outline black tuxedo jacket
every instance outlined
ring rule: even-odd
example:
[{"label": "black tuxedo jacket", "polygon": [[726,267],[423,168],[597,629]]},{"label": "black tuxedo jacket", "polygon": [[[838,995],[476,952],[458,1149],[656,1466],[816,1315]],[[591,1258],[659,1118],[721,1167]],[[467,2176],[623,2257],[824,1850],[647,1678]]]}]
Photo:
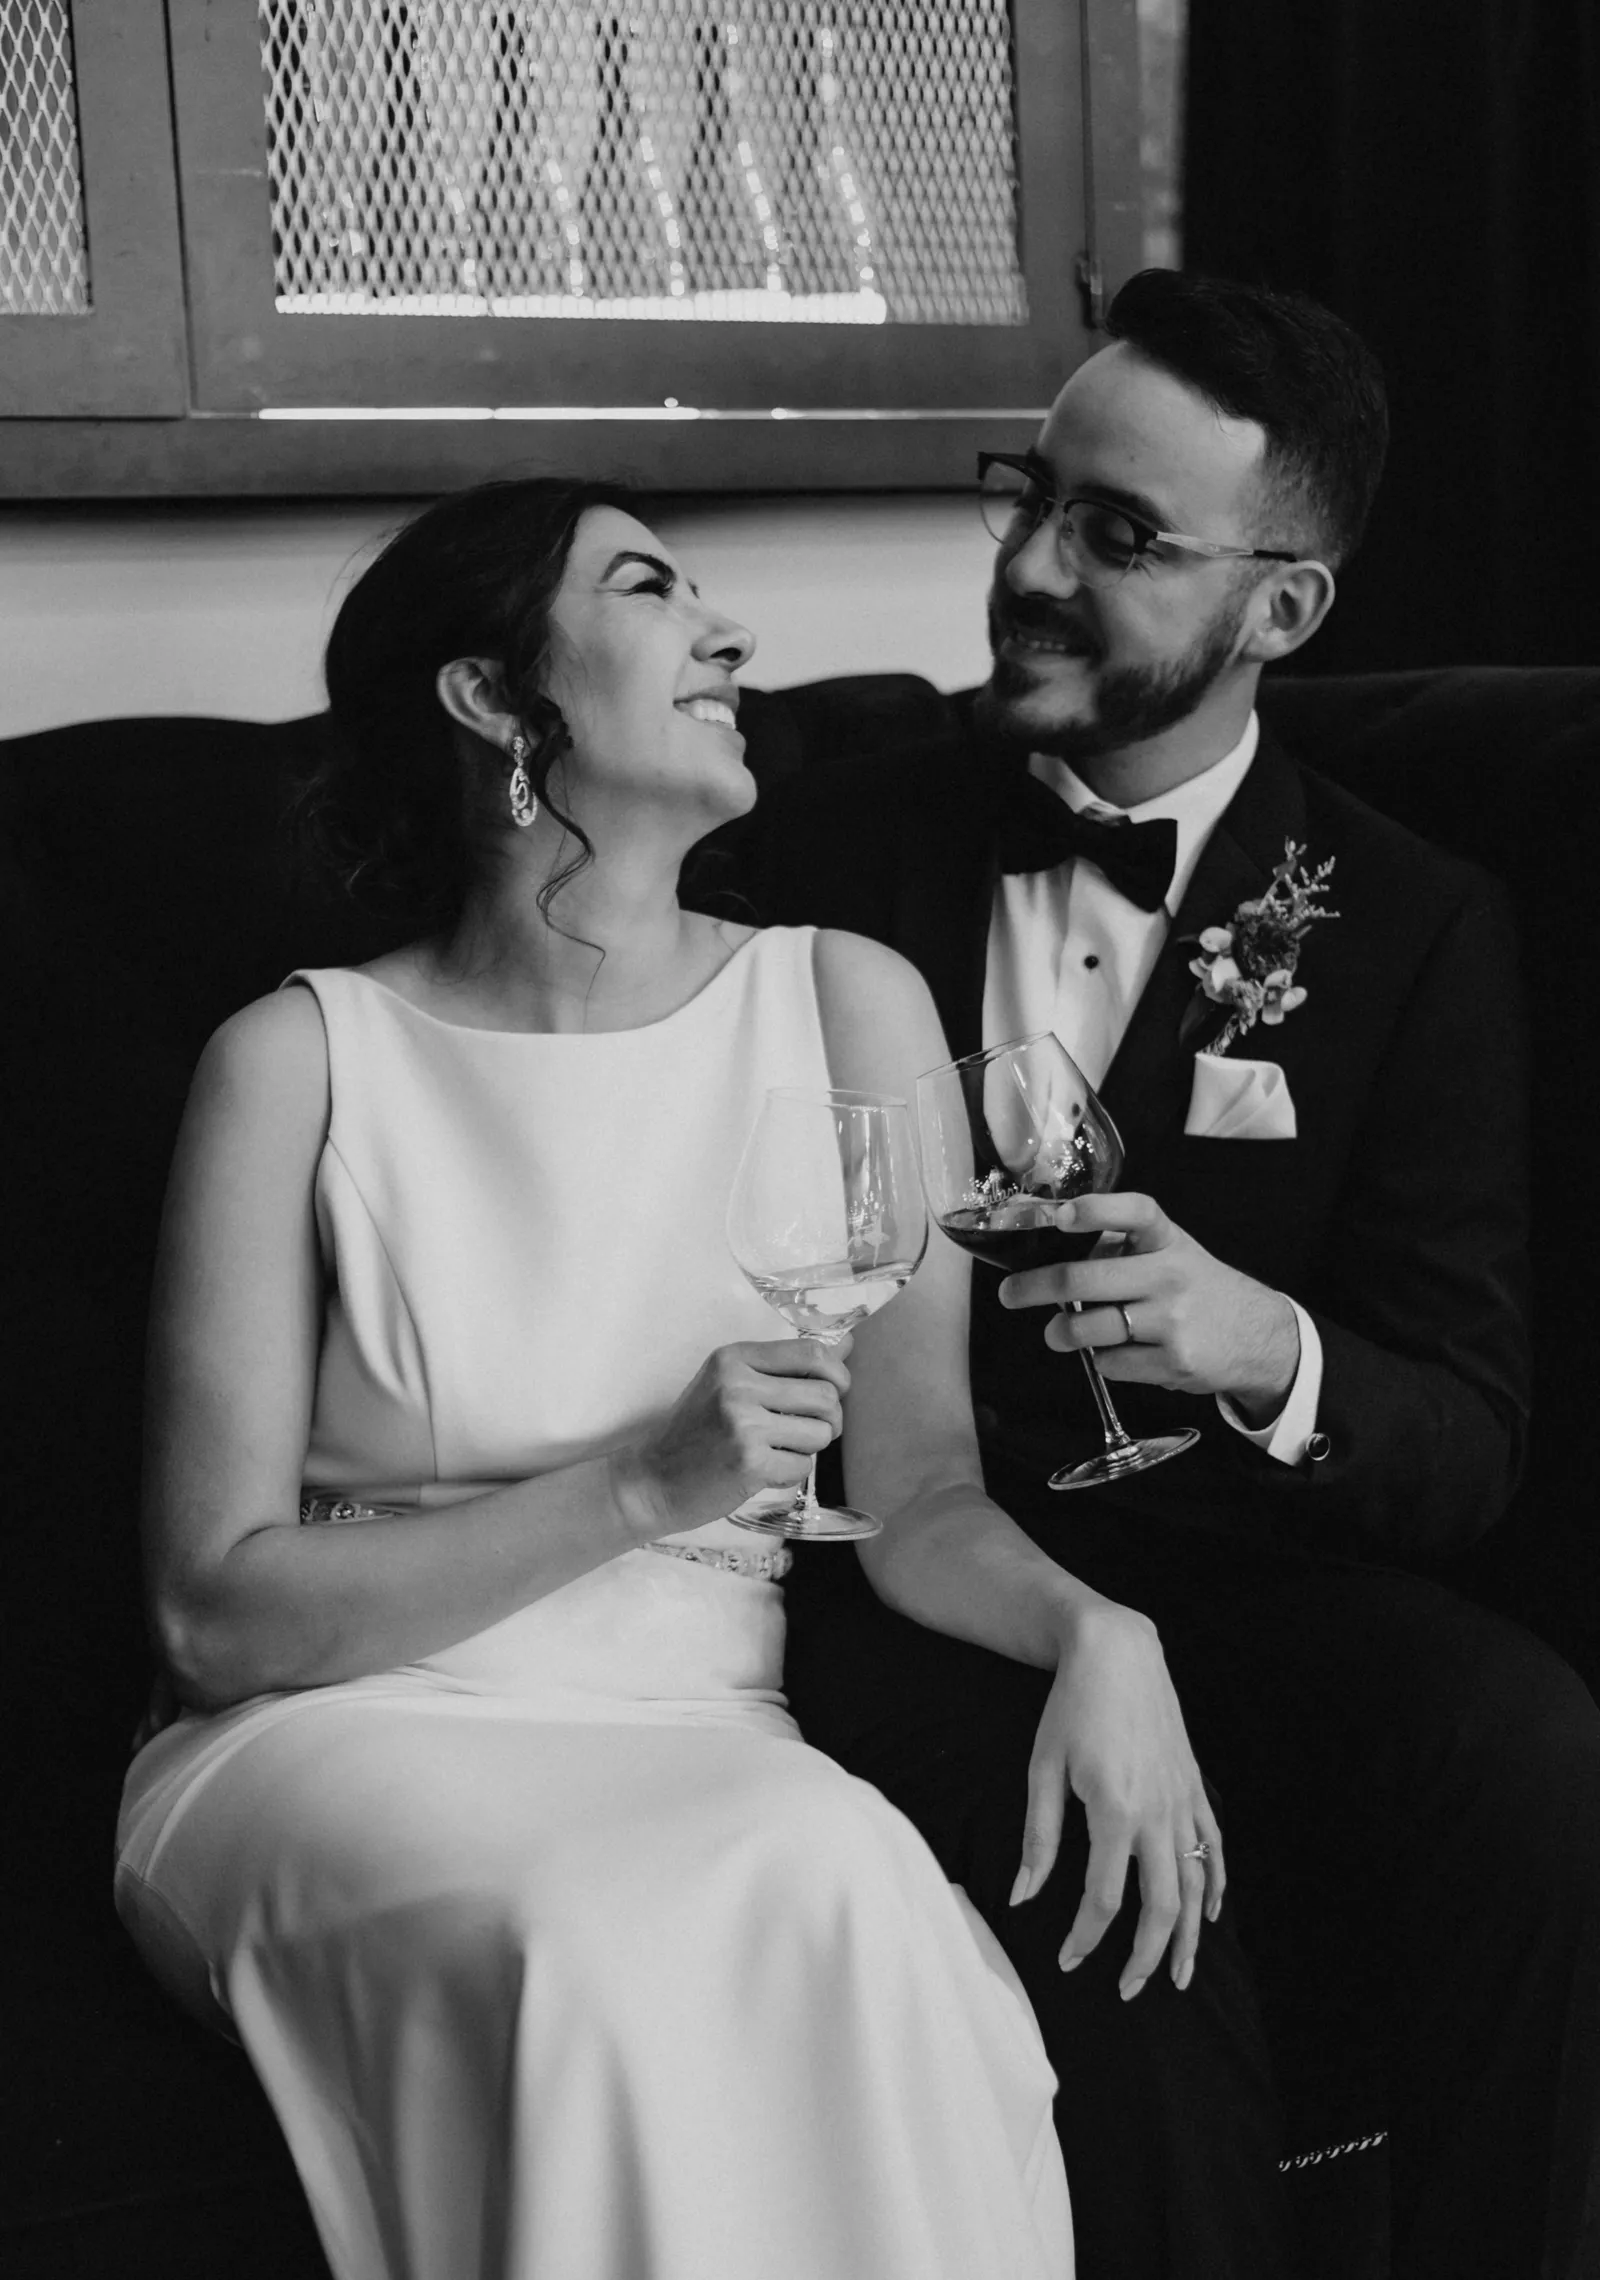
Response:
[{"label": "black tuxedo jacket", "polygon": [[[1197,1450],[1095,1497],[1215,1528],[1350,1557],[1432,1562],[1481,1534],[1508,1502],[1522,1462],[1527,1412],[1525,1079],[1514,938],[1503,892],[1487,874],[1434,848],[1296,762],[1267,737],[1208,844],[1101,1092],[1126,1144],[1125,1186],[1146,1193],[1212,1253],[1298,1300],[1317,1322],[1325,1359],[1318,1423],[1326,1453],[1289,1468],[1242,1439],[1206,1400],[1131,1385],[1113,1389],[1130,1432],[1198,1423]],[[814,923],[870,935],[901,950],[928,979],[954,1055],[979,1048],[987,933],[997,866],[990,804],[993,768],[954,702],[947,735],[924,750],[808,767],[765,793],[754,818],[748,891],[765,923]],[[1278,1028],[1257,1027],[1242,1050],[1282,1065],[1298,1114],[1293,1141],[1208,1140],[1184,1135],[1196,1040],[1179,1032],[1195,992],[1192,937],[1264,888],[1290,839],[1313,865],[1333,856],[1328,919],[1307,936],[1297,977],[1309,995]],[[1098,1443],[1080,1365],[1043,1346],[1044,1311],[1007,1314],[996,1304],[997,1275],[973,1270],[973,1397],[991,1485],[998,1496]]]}]

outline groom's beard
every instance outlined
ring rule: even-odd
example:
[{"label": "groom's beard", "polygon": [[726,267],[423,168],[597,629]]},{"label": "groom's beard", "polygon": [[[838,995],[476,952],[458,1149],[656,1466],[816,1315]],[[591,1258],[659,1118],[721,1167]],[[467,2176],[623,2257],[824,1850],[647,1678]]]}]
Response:
[{"label": "groom's beard", "polygon": [[[1049,604],[991,592],[987,621],[994,664],[991,678],[976,700],[976,723],[989,738],[1020,753],[1042,752],[1074,763],[1124,749],[1155,737],[1190,716],[1232,661],[1249,594],[1246,589],[1232,596],[1184,654],[1159,665],[1105,665],[1103,646],[1089,629],[1059,618]],[[1044,634],[1084,661],[1087,704],[1077,713],[1052,722],[1040,708],[1041,684],[1025,665],[998,655],[1007,631]]]}]

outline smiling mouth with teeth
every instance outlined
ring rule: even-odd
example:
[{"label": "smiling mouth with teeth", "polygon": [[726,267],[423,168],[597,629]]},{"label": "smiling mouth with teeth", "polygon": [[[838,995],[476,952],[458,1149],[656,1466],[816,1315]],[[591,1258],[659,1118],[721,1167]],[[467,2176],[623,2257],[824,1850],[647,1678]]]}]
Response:
[{"label": "smiling mouth with teeth", "polygon": [[1062,656],[1085,663],[1096,662],[1096,655],[1083,642],[1054,638],[1042,633],[1029,631],[1013,625],[1006,628],[1004,637],[1007,645],[1035,654]]},{"label": "smiling mouth with teeth", "polygon": [[701,696],[680,701],[677,708],[686,711],[692,718],[730,729],[736,729],[736,718],[732,707],[723,700]]}]

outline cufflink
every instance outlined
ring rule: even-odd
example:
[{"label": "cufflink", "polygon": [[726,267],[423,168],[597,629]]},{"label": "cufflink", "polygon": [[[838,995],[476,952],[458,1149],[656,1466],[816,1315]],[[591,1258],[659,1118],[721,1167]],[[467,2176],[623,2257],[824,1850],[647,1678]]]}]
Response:
[{"label": "cufflink", "polygon": [[1321,1431],[1315,1431],[1309,1436],[1305,1446],[1305,1453],[1308,1460],[1314,1463],[1325,1461],[1331,1452],[1331,1443],[1328,1435]]}]

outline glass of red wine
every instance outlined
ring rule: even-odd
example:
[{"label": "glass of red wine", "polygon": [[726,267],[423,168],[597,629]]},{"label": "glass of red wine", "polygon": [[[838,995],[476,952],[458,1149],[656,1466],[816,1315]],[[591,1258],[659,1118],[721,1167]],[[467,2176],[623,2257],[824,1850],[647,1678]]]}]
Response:
[{"label": "glass of red wine", "polygon": [[[1081,1195],[1115,1191],[1123,1174],[1124,1152],[1116,1127],[1077,1067],[1053,1033],[1043,1032],[966,1056],[926,1073],[918,1079],[918,1115],[922,1173],[930,1211],[943,1232],[962,1249],[1009,1274],[1084,1259],[1095,1249],[1098,1234],[1058,1228],[1056,1207]],[[1054,1473],[1050,1488],[1068,1490],[1102,1484],[1157,1465],[1188,1448],[1200,1437],[1195,1429],[1136,1439],[1123,1430],[1091,1349],[1080,1351],[1106,1440],[1102,1454]]]},{"label": "glass of red wine", "polygon": [[[729,1202],[726,1230],[734,1260],[757,1291],[799,1334],[833,1346],[901,1292],[921,1262],[929,1235],[909,1109],[904,1101],[850,1090],[770,1089],[743,1154]],[[800,1492],[774,1512],[765,1496],[727,1517],[756,1532],[814,1541],[852,1541],[877,1535],[882,1522],[852,1506],[822,1507],[816,1499],[814,1458]]]}]

